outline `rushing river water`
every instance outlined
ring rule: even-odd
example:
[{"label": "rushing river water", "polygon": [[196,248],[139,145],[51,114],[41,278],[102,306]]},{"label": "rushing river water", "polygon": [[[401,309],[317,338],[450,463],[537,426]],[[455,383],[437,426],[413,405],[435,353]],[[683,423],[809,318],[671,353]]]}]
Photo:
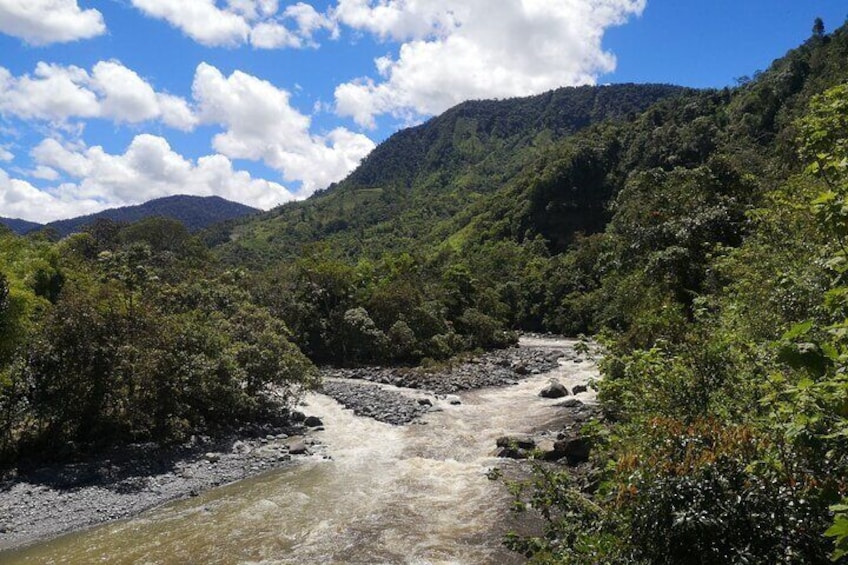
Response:
[{"label": "rushing river water", "polygon": [[[327,397],[315,394],[307,398],[309,413],[321,416],[328,430],[317,433],[332,461],[317,457],[300,465],[220,488],[191,499],[174,502],[131,519],[72,534],[3,556],[12,563],[263,563],[325,564],[330,563],[514,563],[522,561],[500,545],[509,500],[504,488],[486,479],[486,471],[500,463],[492,455],[497,436],[531,430],[557,420],[562,411],[537,394],[552,376],[567,385],[585,382],[596,370],[590,362],[565,362],[551,373],[534,376],[514,386],[462,393],[462,405],[427,414],[422,425],[394,426],[355,416]],[[570,348],[573,341],[527,338],[521,346]]]}]

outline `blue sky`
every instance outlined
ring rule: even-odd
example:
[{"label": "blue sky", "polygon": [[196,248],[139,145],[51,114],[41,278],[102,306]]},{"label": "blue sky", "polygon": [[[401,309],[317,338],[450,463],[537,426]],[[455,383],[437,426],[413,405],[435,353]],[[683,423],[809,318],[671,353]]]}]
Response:
[{"label": "blue sky", "polygon": [[626,82],[664,82],[699,87],[723,87],[766,66],[810,36],[813,19],[820,15],[829,31],[846,21],[848,5],[832,0],[669,1],[665,0],[211,0],[0,0],[0,215],[45,222],[178,193],[220,196],[264,208],[307,195],[345,176],[378,143],[400,128],[419,122],[464,100],[528,95],[566,85]]}]

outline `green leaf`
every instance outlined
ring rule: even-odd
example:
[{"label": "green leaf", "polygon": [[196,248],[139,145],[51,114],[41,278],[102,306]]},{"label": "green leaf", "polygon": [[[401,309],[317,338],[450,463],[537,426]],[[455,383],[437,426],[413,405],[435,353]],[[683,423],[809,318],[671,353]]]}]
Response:
[{"label": "green leaf", "polygon": [[807,334],[811,330],[813,326],[813,322],[810,320],[804,322],[796,324],[782,336],[782,339],[786,341],[792,341],[801,336]]}]

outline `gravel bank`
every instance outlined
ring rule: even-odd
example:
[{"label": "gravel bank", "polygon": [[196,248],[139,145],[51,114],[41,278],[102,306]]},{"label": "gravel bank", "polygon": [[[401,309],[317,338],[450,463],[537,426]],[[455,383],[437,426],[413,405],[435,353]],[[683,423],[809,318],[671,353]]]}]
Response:
[{"label": "gravel bank", "polygon": [[431,401],[422,397],[421,401],[398,392],[387,390],[377,384],[353,382],[346,382],[333,379],[325,379],[323,385],[323,393],[331,397],[341,404],[346,408],[352,409],[357,416],[369,417],[382,422],[397,425],[407,424],[431,410]]},{"label": "gravel bank", "polygon": [[176,449],[166,450],[150,444],[132,446],[107,452],[94,461],[18,471],[0,482],[0,563],[4,560],[2,551],[22,546],[43,538],[117,519],[125,518],[172,500],[196,495],[203,490],[236,481],[291,464],[294,459],[309,456],[314,451],[320,453],[321,449],[303,426],[273,427],[268,426],[225,440],[213,441],[207,438],[199,438]]},{"label": "gravel bank", "polygon": [[434,371],[422,369],[369,367],[352,369],[340,369],[326,368],[322,370],[322,376],[326,378],[356,379],[408,388],[427,390],[439,394],[450,394],[462,391],[493,386],[502,386],[512,384],[529,375],[544,373],[557,367],[559,359],[563,357],[577,358],[577,353],[530,347],[522,347],[488,352],[469,361],[446,367],[441,370]]}]

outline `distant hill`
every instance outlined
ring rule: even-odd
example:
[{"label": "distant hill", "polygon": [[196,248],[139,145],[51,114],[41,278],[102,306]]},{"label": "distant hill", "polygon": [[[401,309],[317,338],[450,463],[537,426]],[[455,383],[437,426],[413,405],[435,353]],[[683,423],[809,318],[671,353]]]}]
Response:
[{"label": "distant hill", "polygon": [[[190,232],[198,231],[217,223],[257,213],[261,210],[215,196],[206,197],[178,195],[152,200],[140,205],[110,209],[94,214],[50,223],[43,227],[55,229],[62,237],[79,231],[89,224],[100,218],[108,219],[118,222],[131,223],[148,217],[159,216],[171,218],[182,222]],[[36,228],[41,226],[34,224]]]},{"label": "distant hill", "polygon": [[0,217],[0,224],[3,224],[17,234],[21,235],[40,228],[43,226],[37,223],[15,218],[8,218]]}]

